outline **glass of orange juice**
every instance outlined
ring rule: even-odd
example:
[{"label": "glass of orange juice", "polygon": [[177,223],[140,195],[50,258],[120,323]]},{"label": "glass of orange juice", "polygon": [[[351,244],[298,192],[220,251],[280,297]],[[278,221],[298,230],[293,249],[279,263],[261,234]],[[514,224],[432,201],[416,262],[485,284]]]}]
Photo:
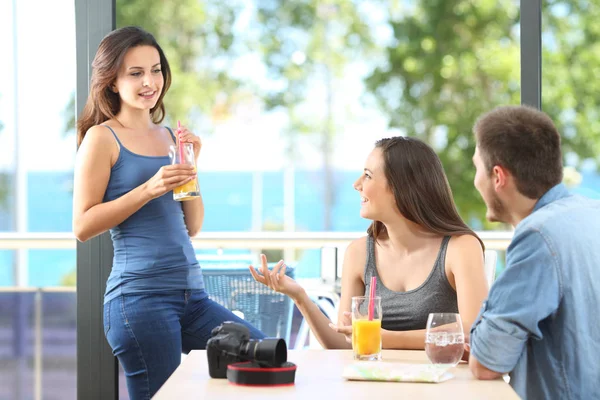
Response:
[{"label": "glass of orange juice", "polygon": [[[170,151],[170,155],[172,164],[186,164],[194,166],[194,170],[196,167],[193,147],[193,143],[183,143],[179,142],[176,146],[171,146]],[[178,187],[173,190],[173,196],[174,200],[181,201],[191,200],[200,197],[200,192],[197,176],[196,178]]]},{"label": "glass of orange juice", "polygon": [[369,315],[369,296],[356,296],[352,298],[352,346],[354,355],[354,359],[374,361],[381,360],[381,321],[382,317],[381,302],[381,297],[375,296],[373,300],[372,316]]}]

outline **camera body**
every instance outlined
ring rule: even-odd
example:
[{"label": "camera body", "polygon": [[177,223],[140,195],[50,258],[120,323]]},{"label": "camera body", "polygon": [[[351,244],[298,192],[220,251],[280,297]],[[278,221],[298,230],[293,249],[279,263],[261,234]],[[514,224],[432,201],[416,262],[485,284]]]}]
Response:
[{"label": "camera body", "polygon": [[287,360],[287,347],[283,339],[272,338],[268,338],[261,340],[251,340],[249,330],[245,325],[230,321],[226,321],[221,325],[213,329],[211,333],[212,337],[208,341],[206,346],[209,370],[209,373],[212,378],[226,378],[229,364],[251,361],[259,367],[268,368],[280,368]]}]

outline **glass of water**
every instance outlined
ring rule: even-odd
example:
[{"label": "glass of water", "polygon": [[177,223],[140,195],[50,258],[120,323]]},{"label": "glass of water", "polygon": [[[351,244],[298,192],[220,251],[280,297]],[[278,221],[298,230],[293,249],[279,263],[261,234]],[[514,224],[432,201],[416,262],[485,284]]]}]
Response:
[{"label": "glass of water", "polygon": [[425,342],[425,349],[427,356],[432,363],[453,367],[457,365],[463,355],[465,342],[462,322],[459,314],[455,313],[430,313],[428,317]]}]

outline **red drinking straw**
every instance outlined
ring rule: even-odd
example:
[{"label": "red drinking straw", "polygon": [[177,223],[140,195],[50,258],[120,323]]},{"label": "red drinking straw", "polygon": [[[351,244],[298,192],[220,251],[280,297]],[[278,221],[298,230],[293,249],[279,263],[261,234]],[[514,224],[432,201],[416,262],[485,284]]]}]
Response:
[{"label": "red drinking straw", "polygon": [[375,300],[374,300],[376,292],[376,277],[372,275],[371,279],[370,288],[369,300],[368,309],[368,317],[369,321],[372,321],[374,317],[374,306]]},{"label": "red drinking straw", "polygon": [[179,139],[179,135],[181,127],[181,124],[179,120],[178,119],[177,125],[177,129],[178,133],[177,138],[179,155],[180,159],[179,163],[182,164],[184,164],[185,163],[183,146],[182,142]]}]

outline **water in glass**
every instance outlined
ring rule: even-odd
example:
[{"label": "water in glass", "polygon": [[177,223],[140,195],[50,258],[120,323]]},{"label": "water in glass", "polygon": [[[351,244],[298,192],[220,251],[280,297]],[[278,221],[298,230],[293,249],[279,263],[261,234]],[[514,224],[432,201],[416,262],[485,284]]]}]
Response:
[{"label": "water in glass", "polygon": [[434,364],[440,364],[452,367],[456,366],[462,357],[464,350],[464,336],[462,324],[459,314],[439,313],[437,314],[433,313],[429,315],[425,341],[425,351],[430,361]]}]

